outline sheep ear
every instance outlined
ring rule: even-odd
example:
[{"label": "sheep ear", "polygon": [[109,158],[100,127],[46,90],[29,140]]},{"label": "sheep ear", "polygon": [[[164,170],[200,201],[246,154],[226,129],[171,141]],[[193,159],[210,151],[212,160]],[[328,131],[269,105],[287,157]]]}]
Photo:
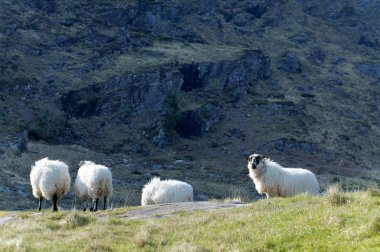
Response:
[{"label": "sheep ear", "polygon": [[268,158],[264,155],[259,156],[262,158],[260,159],[263,159]]}]

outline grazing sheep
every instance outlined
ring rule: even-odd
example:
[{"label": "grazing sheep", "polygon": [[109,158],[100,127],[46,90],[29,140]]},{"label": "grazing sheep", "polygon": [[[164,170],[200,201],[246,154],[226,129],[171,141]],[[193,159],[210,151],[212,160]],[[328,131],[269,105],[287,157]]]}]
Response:
[{"label": "grazing sheep", "polygon": [[38,210],[41,210],[42,203],[42,199],[45,198],[48,200],[53,200],[53,204],[52,211],[58,211],[57,205],[57,201],[69,191],[71,179],[69,174],[69,170],[67,165],[63,162],[58,160],[49,160],[47,157],[42,159],[35,162],[35,165],[32,165],[31,169],[30,178],[34,196],[39,199],[39,203]]},{"label": "grazing sheep", "polygon": [[161,181],[159,177],[155,177],[149,181],[144,187],[142,191],[142,195],[141,204],[142,206],[156,204],[171,203],[180,202],[193,201],[193,187],[187,183],[181,181],[175,180],[163,180]]},{"label": "grazing sheep", "polygon": [[84,201],[84,207],[83,211],[86,211],[87,205],[87,201],[92,200],[92,206],[90,207],[90,211],[97,212],[99,197],[104,197],[104,205],[103,210],[107,209],[107,200],[111,197],[113,192],[112,177],[111,171],[106,167],[95,163],[90,161],[81,161],[79,164],[78,174],[74,185],[75,191],[77,196]]},{"label": "grazing sheep", "polygon": [[286,168],[260,154],[251,154],[247,160],[248,164],[249,175],[255,185],[257,191],[261,194],[265,193],[267,197],[290,197],[302,193],[319,194],[319,185],[315,176],[311,171],[299,168]]}]

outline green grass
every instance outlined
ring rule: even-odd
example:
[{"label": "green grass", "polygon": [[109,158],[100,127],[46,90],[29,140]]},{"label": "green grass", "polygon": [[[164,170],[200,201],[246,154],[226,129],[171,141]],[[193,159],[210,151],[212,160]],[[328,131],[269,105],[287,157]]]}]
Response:
[{"label": "green grass", "polygon": [[218,62],[224,60],[235,60],[243,55],[244,51],[244,48],[240,47],[224,45],[209,45],[193,43],[163,42],[157,41],[152,47],[148,47],[122,55],[116,58],[112,64],[96,72],[97,78],[101,78],[96,81],[104,81],[111,77],[116,73],[129,72],[136,72],[155,69],[167,65],[176,61],[180,64],[186,64],[196,62]]},{"label": "green grass", "polygon": [[[366,192],[347,193],[351,200],[346,204],[338,206],[332,204],[324,197],[319,197],[304,195],[287,199],[279,199],[261,200],[244,208],[209,211],[200,211],[191,213],[183,212],[168,218],[148,220],[130,220],[119,218],[111,212],[104,214],[65,212],[56,213],[44,212],[40,215],[28,215],[28,218],[20,218],[17,222],[0,226],[0,250],[55,251],[135,251],[139,250],[144,251],[363,251],[376,250],[380,245],[380,216],[378,209],[380,202],[380,198]],[[131,209],[117,209],[118,213],[123,210],[127,211]]]}]

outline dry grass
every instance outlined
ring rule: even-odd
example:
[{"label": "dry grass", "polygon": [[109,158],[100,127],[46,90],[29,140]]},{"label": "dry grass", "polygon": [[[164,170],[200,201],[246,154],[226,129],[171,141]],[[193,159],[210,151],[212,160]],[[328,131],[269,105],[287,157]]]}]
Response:
[{"label": "dry grass", "polygon": [[334,206],[339,206],[344,205],[350,202],[350,199],[345,192],[342,191],[339,185],[334,185],[329,187],[326,193],[326,198],[329,203]]},{"label": "dry grass", "polygon": [[366,190],[366,192],[369,196],[374,197],[379,197],[380,195],[380,190],[374,187],[368,187]]},{"label": "dry grass", "polygon": [[[64,211],[59,213],[43,212],[39,215],[28,215],[29,217],[4,225],[0,225],[0,251],[146,251],[368,251],[380,247],[380,218],[377,207],[380,201],[378,197],[369,197],[366,192],[345,193],[333,186],[329,191],[328,196],[338,200],[340,207],[325,201],[325,197],[306,195],[283,199],[275,198],[268,200],[260,200],[246,208],[225,209],[210,211],[184,212],[169,217],[149,220],[131,220],[118,217],[107,211],[101,215],[90,213],[79,213],[71,211]],[[342,204],[342,202],[352,202],[349,204]]]}]

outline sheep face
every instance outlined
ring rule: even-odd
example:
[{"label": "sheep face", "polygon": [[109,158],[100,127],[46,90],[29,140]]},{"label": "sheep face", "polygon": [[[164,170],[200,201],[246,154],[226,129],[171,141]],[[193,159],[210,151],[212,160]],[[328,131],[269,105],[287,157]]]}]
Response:
[{"label": "sheep face", "polygon": [[259,168],[261,168],[263,164],[262,160],[266,157],[265,156],[258,154],[253,154],[249,156],[247,160],[248,162],[248,168],[253,170]]}]

